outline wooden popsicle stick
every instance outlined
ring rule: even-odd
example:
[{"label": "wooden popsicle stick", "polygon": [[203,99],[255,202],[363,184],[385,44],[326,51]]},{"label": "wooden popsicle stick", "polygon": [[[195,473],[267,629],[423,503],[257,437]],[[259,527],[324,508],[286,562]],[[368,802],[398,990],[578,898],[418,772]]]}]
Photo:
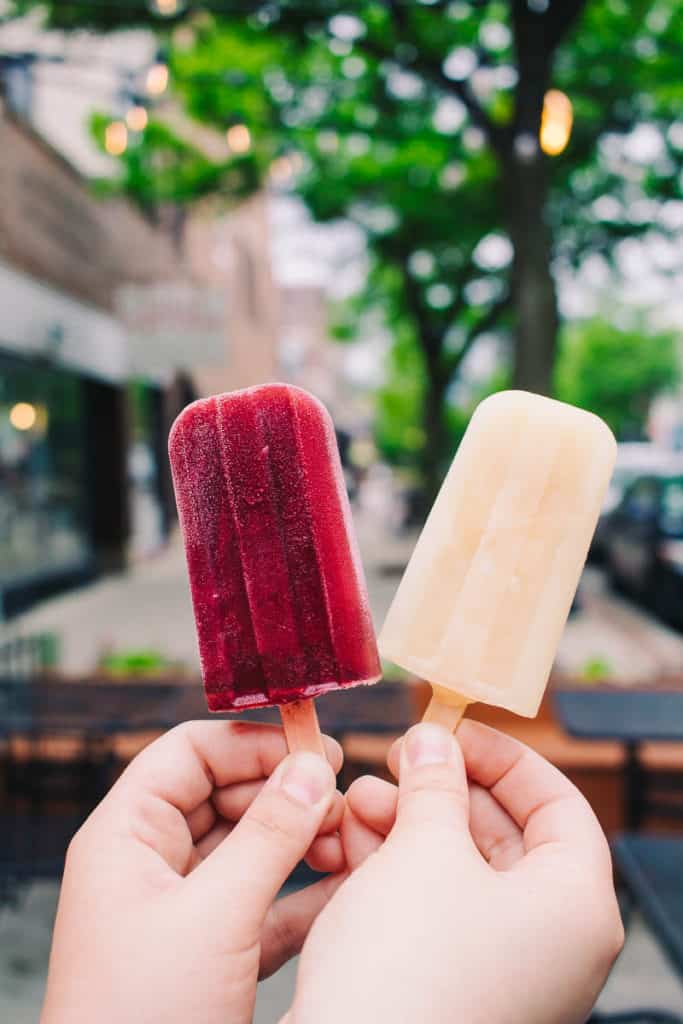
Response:
[{"label": "wooden popsicle stick", "polygon": [[289,751],[293,753],[299,751],[310,751],[326,756],[315,706],[313,699],[306,699],[280,705],[280,713]]},{"label": "wooden popsicle stick", "polygon": [[441,687],[433,686],[433,695],[421,721],[430,722],[442,725],[450,731],[455,732],[461,720],[470,701],[463,696]]}]

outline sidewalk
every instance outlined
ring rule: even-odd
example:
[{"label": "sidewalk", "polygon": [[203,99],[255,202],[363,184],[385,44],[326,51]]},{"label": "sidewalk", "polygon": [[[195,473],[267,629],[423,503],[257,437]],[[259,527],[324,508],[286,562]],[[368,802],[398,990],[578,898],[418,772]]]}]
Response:
[{"label": "sidewalk", "polygon": [[576,676],[592,661],[601,661],[608,669],[609,678],[624,686],[646,685],[650,681],[678,678],[683,681],[683,634],[654,618],[646,610],[609,590],[603,572],[591,566],[585,570],[581,583],[579,611],[571,616],[564,633],[557,656],[558,668],[567,675]]},{"label": "sidewalk", "polygon": [[[64,671],[85,675],[92,670],[103,650],[154,649],[198,672],[198,660],[182,545],[178,536],[163,553],[123,574],[50,601],[11,623],[12,634],[52,630],[61,635]],[[559,665],[566,671],[578,671],[588,658],[603,656],[624,681],[645,682],[669,665],[683,665],[683,637],[653,621],[645,612],[605,591],[600,574],[590,569],[585,578],[581,610],[570,618],[561,646]],[[22,1024],[36,1019],[44,982],[52,921],[58,890],[56,883],[41,883],[30,888],[19,911],[6,908],[0,913],[0,1018]],[[626,946],[599,1003],[603,1011],[629,1008],[644,1003],[672,1010],[680,1005],[683,989],[639,918],[634,919]],[[355,517],[365,567],[375,625],[380,626],[413,546],[415,536],[392,536],[374,518],[368,515]],[[260,987],[254,1024],[278,1020],[289,1004],[296,966],[292,963]]]},{"label": "sidewalk", "polygon": [[107,651],[155,650],[170,660],[182,662],[190,671],[200,671],[183,551],[179,538],[175,536],[169,547],[158,555],[138,564],[126,572],[105,578],[81,589],[53,598],[11,621],[4,629],[11,635],[53,631],[59,637],[60,671],[70,674],[86,675],[94,670],[102,654]]},{"label": "sidewalk", "polygon": [[[0,628],[0,637],[51,631],[58,635],[60,646],[60,670],[68,674],[85,675],[93,671],[104,651],[154,650],[162,654],[169,660],[182,663],[191,673],[199,673],[199,663],[183,548],[180,536],[176,532],[167,549],[125,572],[45,602]],[[370,517],[359,518],[356,524],[366,571],[375,626],[380,626],[415,540],[413,536],[391,537]],[[387,574],[384,570],[387,565],[395,570]]]},{"label": "sidewalk", "polygon": [[[181,663],[192,674],[200,672],[182,543],[177,533],[165,551],[121,574],[44,603],[0,629],[0,637],[48,631],[59,634],[62,672],[84,676],[94,670],[103,651],[127,652],[140,649],[159,652],[169,660]],[[570,617],[558,651],[557,668],[565,675],[578,677],[592,661],[608,665],[610,677],[623,685],[640,685],[683,672],[683,635],[652,618],[646,611],[607,590],[601,571],[589,567],[582,579],[579,610]],[[364,564],[375,625],[379,630],[416,539],[416,534],[394,534],[374,516],[354,510],[354,519]]]}]

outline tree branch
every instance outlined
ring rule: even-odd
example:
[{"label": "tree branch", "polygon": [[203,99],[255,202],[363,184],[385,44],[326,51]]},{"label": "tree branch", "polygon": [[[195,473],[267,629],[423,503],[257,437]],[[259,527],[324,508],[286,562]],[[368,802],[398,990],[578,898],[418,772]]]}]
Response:
[{"label": "tree branch", "polygon": [[499,322],[502,316],[512,304],[512,297],[510,292],[506,291],[504,295],[492,305],[480,319],[470,327],[459,350],[450,357],[446,363],[449,379],[453,377],[461,366],[465,358],[471,350],[474,344],[482,334],[493,329]]},{"label": "tree branch", "polygon": [[531,9],[527,0],[510,0],[510,13],[516,52],[519,77],[516,94],[515,133],[522,132],[536,136],[539,128],[544,95],[549,85],[555,52],[585,7],[587,0],[551,0],[548,9],[544,12]]},{"label": "tree branch", "polygon": [[547,46],[554,51],[562,42],[574,24],[578,20],[588,0],[554,0],[550,5],[545,17],[548,24],[545,32]]},{"label": "tree branch", "polygon": [[[373,55],[377,59],[395,62],[406,70],[415,72],[447,93],[455,96],[463,103],[473,123],[482,130],[493,149],[497,152],[502,152],[504,133],[489,117],[472,92],[467,82],[451,79],[444,73],[441,63],[435,61],[419,48],[415,60],[409,64],[403,64],[397,59],[394,47],[383,45],[379,40],[366,37],[357,41],[357,45]],[[396,42],[415,47],[415,38],[408,18],[409,8],[395,0],[389,0],[395,22],[401,31],[397,36]]]}]

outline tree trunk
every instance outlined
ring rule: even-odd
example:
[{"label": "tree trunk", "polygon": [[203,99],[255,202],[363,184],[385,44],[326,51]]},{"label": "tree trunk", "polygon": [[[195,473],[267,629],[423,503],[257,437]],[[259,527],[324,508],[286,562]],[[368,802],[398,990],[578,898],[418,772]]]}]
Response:
[{"label": "tree trunk", "polygon": [[445,395],[448,384],[448,380],[437,363],[427,356],[425,361],[427,374],[422,414],[425,439],[420,458],[422,494],[416,510],[418,516],[424,518],[428,512],[440,487],[443,478],[445,465],[451,455],[448,432],[445,417]]},{"label": "tree trunk", "polygon": [[544,394],[551,394],[559,322],[555,284],[551,271],[551,237],[544,215],[547,187],[545,160],[539,151],[531,160],[523,160],[515,154],[511,155],[504,168],[505,194],[508,227],[514,250],[512,274],[512,287],[516,318],[512,381],[513,387]]}]

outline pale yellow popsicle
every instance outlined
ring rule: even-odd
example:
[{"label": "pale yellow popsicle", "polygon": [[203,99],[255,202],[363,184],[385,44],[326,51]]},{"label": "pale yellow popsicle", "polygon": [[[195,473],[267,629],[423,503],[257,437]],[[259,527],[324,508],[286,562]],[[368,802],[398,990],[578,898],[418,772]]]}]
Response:
[{"label": "pale yellow popsicle", "polygon": [[435,694],[425,717],[455,729],[468,702],[483,701],[532,718],[537,713],[582,570],[614,464],[617,445],[608,427],[596,416],[566,404],[522,391],[507,391],[487,398],[476,410],[414,550],[380,634],[379,645],[383,657],[431,682]]}]

